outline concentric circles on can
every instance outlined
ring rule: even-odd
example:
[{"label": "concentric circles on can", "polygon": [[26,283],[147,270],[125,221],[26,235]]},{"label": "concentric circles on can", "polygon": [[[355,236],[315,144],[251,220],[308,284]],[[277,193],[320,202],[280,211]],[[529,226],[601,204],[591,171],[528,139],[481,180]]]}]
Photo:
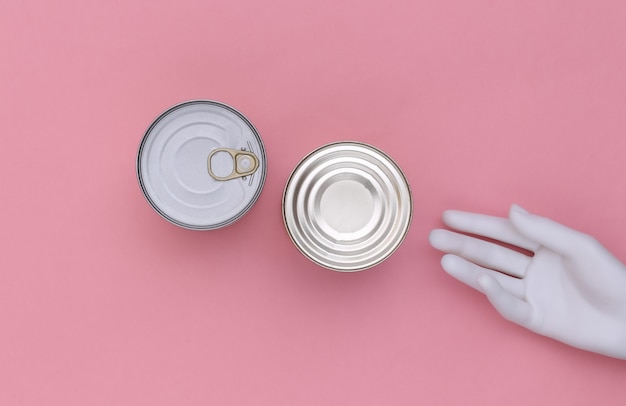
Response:
[{"label": "concentric circles on can", "polygon": [[363,270],[377,265],[393,254],[400,245],[408,232],[412,217],[412,197],[409,184],[400,167],[386,154],[373,146],[357,142],[340,142],[322,146],[308,155],[296,166],[285,187],[282,204],[283,218],[287,231],[295,246],[309,259],[321,266],[333,270],[346,272]]},{"label": "concentric circles on can", "polygon": [[235,222],[250,210],[260,195],[265,181],[267,167],[264,145],[257,130],[244,115],[226,104],[209,100],[192,100],[175,105],[157,117],[144,134],[139,147],[137,157],[137,177],[144,196],[157,213],[170,222],[181,227],[197,230],[209,230],[219,228]]}]

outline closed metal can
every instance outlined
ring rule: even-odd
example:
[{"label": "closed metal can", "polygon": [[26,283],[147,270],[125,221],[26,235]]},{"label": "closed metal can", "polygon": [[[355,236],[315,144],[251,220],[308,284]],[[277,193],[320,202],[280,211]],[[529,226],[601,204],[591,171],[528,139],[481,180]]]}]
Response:
[{"label": "closed metal can", "polygon": [[399,166],[386,154],[373,146],[357,142],[340,142],[323,146],[306,156],[294,169],[285,187],[282,203],[283,218],[286,229],[295,246],[312,261],[328,269],[347,272],[363,270],[379,264],[391,255],[400,245],[408,232],[412,217],[412,196],[408,182]]},{"label": "closed metal can", "polygon": [[137,174],[140,187],[145,197],[154,210],[171,223],[188,229],[209,230],[226,226],[236,221],[249,211],[260,195],[266,178],[266,156],[264,146],[258,132],[249,120],[234,108],[219,102],[208,100],[193,100],[173,106],[154,120],[145,133],[139,147],[137,157]]}]

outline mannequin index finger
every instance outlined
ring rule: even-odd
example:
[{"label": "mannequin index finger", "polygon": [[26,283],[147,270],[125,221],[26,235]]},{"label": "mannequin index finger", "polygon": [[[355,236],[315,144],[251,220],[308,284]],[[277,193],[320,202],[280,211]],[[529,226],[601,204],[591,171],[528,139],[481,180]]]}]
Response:
[{"label": "mannequin index finger", "polygon": [[516,230],[509,219],[481,214],[452,210],[446,210],[443,215],[443,222],[448,226],[459,231],[489,238],[509,244],[533,252],[539,248],[540,244],[526,237]]},{"label": "mannequin index finger", "polygon": [[475,289],[483,293],[482,289],[478,283],[478,277],[482,274],[488,274],[495,278],[506,291],[521,299],[524,299],[525,293],[525,287],[524,280],[520,279],[495,271],[482,267],[454,254],[447,254],[442,257],[441,262],[442,266],[447,273],[458,280]]}]

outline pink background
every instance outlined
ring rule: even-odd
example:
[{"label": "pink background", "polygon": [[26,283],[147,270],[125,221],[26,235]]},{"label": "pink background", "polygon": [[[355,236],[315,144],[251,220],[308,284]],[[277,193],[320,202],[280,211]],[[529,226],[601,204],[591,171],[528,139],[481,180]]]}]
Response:
[{"label": "pink background", "polygon": [[[0,174],[2,181],[0,281],[0,405],[354,405],[485,404],[617,405],[625,402],[626,363],[567,347],[501,320],[483,296],[448,277],[439,266],[440,255],[426,243],[429,230],[440,225],[441,211],[452,208],[504,215],[513,202],[596,236],[617,256],[626,262],[626,163],[626,7],[624,1],[448,1],[384,0],[70,1],[5,1],[0,12]],[[404,245],[378,268],[355,274],[334,273],[311,264],[292,246],[281,223],[280,196],[290,171],[305,154],[324,143],[348,139],[372,143],[393,156],[406,172],[415,196],[415,219]],[[194,232],[174,227],[155,214],[140,193],[135,174],[136,149],[147,126],[163,109],[194,97],[219,100],[240,109],[259,129],[268,150],[269,169],[266,186],[254,209],[236,225],[215,232]]]}]

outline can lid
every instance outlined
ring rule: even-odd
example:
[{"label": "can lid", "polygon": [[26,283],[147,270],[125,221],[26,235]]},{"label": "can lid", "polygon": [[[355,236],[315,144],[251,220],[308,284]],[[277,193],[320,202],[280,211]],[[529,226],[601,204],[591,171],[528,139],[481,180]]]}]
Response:
[{"label": "can lid", "polygon": [[242,217],[257,200],[263,187],[266,175],[266,158],[264,146],[257,131],[249,120],[235,109],[220,102],[205,100],[195,100],[179,104],[162,113],[149,127],[140,144],[137,160],[137,175],[142,190],[147,200],[158,213],[170,222],[185,228],[203,230],[213,229],[228,225]]},{"label": "can lid", "polygon": [[283,198],[283,215],[286,228],[295,245],[305,256],[322,266],[336,271],[356,271],[372,267],[389,257],[400,245],[408,231],[412,215],[412,199],[409,185],[399,166],[386,154],[370,145],[354,142],[341,142],[324,146],[314,151],[302,160],[294,170],[286,186]]}]

